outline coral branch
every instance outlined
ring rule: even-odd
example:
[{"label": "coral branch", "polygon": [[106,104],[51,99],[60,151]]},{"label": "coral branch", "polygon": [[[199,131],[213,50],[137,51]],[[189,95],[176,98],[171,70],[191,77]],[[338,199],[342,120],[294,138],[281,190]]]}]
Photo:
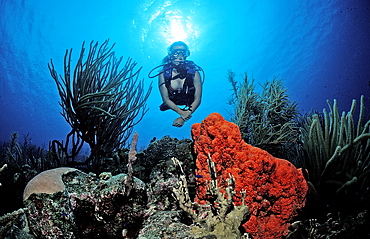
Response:
[{"label": "coral branch", "polygon": [[[4,164],[0,169],[0,174],[4,169],[5,171],[5,169],[7,166],[7,164]],[[1,186],[2,186],[1,182],[0,185]]]},{"label": "coral branch", "polygon": [[124,146],[132,132],[133,128],[142,118],[147,111],[146,106],[146,101],[152,89],[152,85],[150,85],[148,90],[145,94],[143,82],[138,80],[140,69],[135,70],[137,63],[128,58],[123,68],[119,68],[123,57],[117,58],[112,50],[115,44],[109,47],[109,40],[105,40],[102,44],[91,42],[89,50],[86,58],[84,56],[86,50],[83,43],[78,61],[73,71],[71,66],[72,50],[67,50],[64,59],[64,77],[58,75],[55,69],[52,61],[48,65],[51,75],[57,86],[61,100],[62,114],[65,119],[70,125],[72,129],[81,140],[89,144],[91,151],[90,159],[107,154]]},{"label": "coral branch", "polygon": [[128,157],[128,162],[127,166],[128,170],[127,177],[127,196],[129,195],[133,186],[133,170],[132,166],[136,159],[136,153],[137,155],[136,148],[137,144],[139,135],[138,134],[136,131],[133,136],[131,146]]},{"label": "coral branch", "polygon": [[[211,180],[207,184],[207,197],[208,201],[205,205],[201,205],[195,202],[191,202],[189,195],[186,179],[184,175],[180,176],[179,188],[173,190],[173,192],[178,201],[180,208],[184,210],[192,218],[195,225],[192,230],[193,233],[198,236],[214,235],[218,238],[241,238],[241,234],[239,228],[246,219],[249,213],[249,208],[244,203],[239,206],[234,206],[232,198],[235,194],[235,180],[231,174],[228,180],[228,185],[226,191],[227,196],[224,195],[218,185],[216,170],[211,158],[209,156],[208,164]],[[172,159],[175,163],[178,160],[174,158]],[[177,164],[181,169],[181,166],[178,162]],[[241,193],[245,196],[245,191]]]}]

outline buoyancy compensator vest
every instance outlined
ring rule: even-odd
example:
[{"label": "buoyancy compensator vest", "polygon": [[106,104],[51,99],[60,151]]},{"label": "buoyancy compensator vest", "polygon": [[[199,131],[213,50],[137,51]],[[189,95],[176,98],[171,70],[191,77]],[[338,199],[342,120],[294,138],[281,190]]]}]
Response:
[{"label": "buoyancy compensator vest", "polygon": [[[169,97],[176,105],[183,105],[186,107],[183,109],[189,108],[194,101],[195,88],[194,83],[194,78],[196,71],[202,72],[201,83],[202,85],[205,79],[205,74],[202,68],[191,61],[186,60],[177,65],[170,62],[166,63],[167,64],[160,65],[152,69],[148,74],[148,78],[153,78],[163,73],[164,77],[164,83],[168,91]],[[173,90],[171,86],[171,81],[180,78],[185,80],[182,89],[178,91]],[[161,111],[169,109],[164,103],[160,107]],[[172,76],[172,72],[174,68],[179,74],[173,77]],[[155,70],[162,67],[158,74],[152,74]]]}]

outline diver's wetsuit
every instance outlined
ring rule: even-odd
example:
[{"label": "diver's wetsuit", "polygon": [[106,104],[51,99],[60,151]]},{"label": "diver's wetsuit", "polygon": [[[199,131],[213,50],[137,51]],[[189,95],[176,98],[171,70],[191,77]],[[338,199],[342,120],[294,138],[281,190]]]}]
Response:
[{"label": "diver's wetsuit", "polygon": [[[163,69],[164,79],[164,83],[168,91],[169,99],[177,105],[184,105],[187,110],[191,105],[194,101],[195,88],[194,85],[194,79],[195,73],[197,69],[196,65],[191,61],[186,61],[178,65],[175,65],[171,63],[164,65]],[[182,89],[178,90],[174,90],[171,86],[171,80],[174,80],[178,78],[182,79],[185,78],[184,84]],[[161,111],[164,111],[170,109],[164,102],[159,106]],[[172,71],[175,67],[179,74],[172,78]]]}]

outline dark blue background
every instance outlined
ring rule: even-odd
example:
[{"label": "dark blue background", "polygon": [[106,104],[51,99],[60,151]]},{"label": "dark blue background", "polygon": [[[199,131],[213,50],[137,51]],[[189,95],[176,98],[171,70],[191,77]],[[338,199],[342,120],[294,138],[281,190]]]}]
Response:
[{"label": "dark blue background", "polygon": [[[191,59],[204,68],[206,75],[202,105],[191,120],[181,129],[171,127],[172,122],[176,115],[172,112],[160,112],[157,107],[161,102],[155,78],[153,91],[148,101],[149,111],[143,120],[135,129],[140,134],[139,147],[146,147],[153,137],[160,138],[167,135],[181,139],[190,137],[191,124],[199,122],[212,112],[219,112],[228,120],[231,107],[227,104],[231,88],[226,78],[227,70],[231,69],[240,75],[246,72],[255,78],[257,83],[262,83],[278,75],[283,79],[292,100],[298,101],[301,112],[306,113],[312,108],[320,111],[327,106],[326,100],[338,99],[340,109],[348,112],[352,99],[359,99],[361,94],[365,95],[366,105],[370,103],[370,0],[318,0],[294,1],[290,0],[220,1],[196,0],[161,1],[157,0],[116,0],[106,1],[66,0],[62,1],[0,0],[0,141],[7,141],[10,133],[16,131],[23,135],[29,133],[35,144],[43,145],[54,139],[62,140],[70,129],[60,114],[59,97],[55,84],[48,71],[47,64],[52,57],[58,71],[62,73],[65,50],[74,47],[76,61],[82,42],[94,40],[102,42],[108,38],[117,43],[115,49],[119,56],[134,58],[143,69],[141,75],[147,87],[152,80],[147,77],[147,73],[160,62],[165,55],[167,46],[174,40],[185,40],[191,48]],[[174,33],[176,28],[183,29],[187,35]]]}]

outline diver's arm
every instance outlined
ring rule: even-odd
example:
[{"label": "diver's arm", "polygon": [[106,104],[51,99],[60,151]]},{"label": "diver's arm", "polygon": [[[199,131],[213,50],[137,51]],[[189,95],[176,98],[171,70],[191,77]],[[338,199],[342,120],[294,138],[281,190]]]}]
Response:
[{"label": "diver's arm", "polygon": [[[163,74],[164,73],[160,74],[158,80],[160,93],[163,101],[168,107],[180,115],[180,117],[184,119],[185,120],[189,119],[191,117],[191,112],[185,111],[179,108],[174,102],[169,99],[168,91],[165,85],[165,83]],[[190,114],[190,117],[189,116]]]},{"label": "diver's arm", "polygon": [[191,110],[193,114],[195,111],[199,106],[201,102],[202,94],[202,86],[201,79],[200,75],[198,71],[197,70],[194,76],[194,86],[195,88],[194,101],[191,105]]}]

